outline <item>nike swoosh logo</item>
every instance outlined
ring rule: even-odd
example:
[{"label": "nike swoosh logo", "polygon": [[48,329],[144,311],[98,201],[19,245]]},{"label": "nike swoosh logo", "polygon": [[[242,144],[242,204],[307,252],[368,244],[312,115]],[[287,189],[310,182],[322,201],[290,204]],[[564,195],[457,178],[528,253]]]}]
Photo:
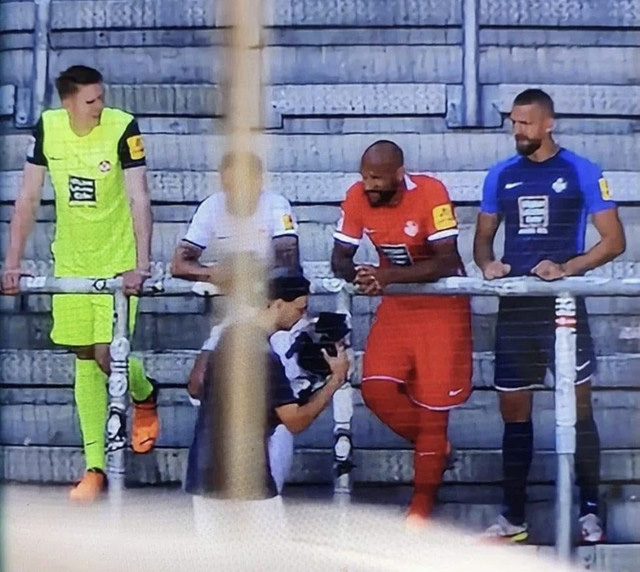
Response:
[{"label": "nike swoosh logo", "polygon": [[450,390],[449,392],[449,396],[453,397],[459,394],[463,391],[463,389],[460,389],[456,390]]},{"label": "nike swoosh logo", "polygon": [[579,371],[580,371],[589,365],[591,362],[592,361],[588,360],[583,364],[581,365],[576,367],[576,370]]},{"label": "nike swoosh logo", "polygon": [[507,189],[507,190],[515,188],[523,184],[523,182],[515,182],[513,183],[509,183],[505,184],[505,189]]}]

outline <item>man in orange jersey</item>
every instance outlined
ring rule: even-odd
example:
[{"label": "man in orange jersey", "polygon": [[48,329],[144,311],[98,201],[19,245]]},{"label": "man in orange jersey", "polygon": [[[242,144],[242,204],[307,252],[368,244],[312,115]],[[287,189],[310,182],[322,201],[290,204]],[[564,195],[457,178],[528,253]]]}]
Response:
[{"label": "man in orange jersey", "polygon": [[[362,394],[366,405],[391,429],[414,444],[415,487],[408,513],[408,524],[421,524],[430,515],[445,466],[448,444],[447,437],[448,411],[468,400],[471,390],[472,355],[469,299],[463,296],[389,295],[383,297],[367,341],[363,367]],[[443,184],[432,177],[409,175],[405,172],[403,150],[392,141],[381,140],[370,146],[363,155],[360,168],[362,180],[350,188],[342,205],[342,215],[334,235],[332,266],[335,275],[354,283],[362,294],[374,296],[382,295],[387,284],[431,282],[444,277],[464,275],[464,270],[457,248],[458,228],[450,198]],[[372,241],[379,255],[380,266],[356,266],[353,259],[364,234]]]}]

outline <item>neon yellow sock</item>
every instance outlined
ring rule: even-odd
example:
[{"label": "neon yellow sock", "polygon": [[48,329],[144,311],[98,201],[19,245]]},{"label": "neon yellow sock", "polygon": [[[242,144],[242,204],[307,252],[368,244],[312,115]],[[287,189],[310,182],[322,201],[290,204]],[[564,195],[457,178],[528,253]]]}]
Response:
[{"label": "neon yellow sock", "polygon": [[106,376],[94,360],[75,359],[75,380],[74,393],[83,441],[86,465],[86,469],[95,468],[105,471],[105,432],[108,402],[107,395]]},{"label": "neon yellow sock", "polygon": [[141,360],[135,357],[130,357],[128,362],[129,384],[130,392],[132,399],[139,402],[147,399],[151,394],[153,390],[153,386],[147,377]]}]

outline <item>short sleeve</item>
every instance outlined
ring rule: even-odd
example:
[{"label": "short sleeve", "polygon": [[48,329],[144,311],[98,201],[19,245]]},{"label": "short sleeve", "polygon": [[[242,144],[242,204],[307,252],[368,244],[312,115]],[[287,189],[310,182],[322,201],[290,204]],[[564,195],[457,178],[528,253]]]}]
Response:
[{"label": "short sleeve", "polygon": [[341,215],[339,219],[333,236],[336,241],[353,246],[359,246],[363,233],[363,225],[361,213],[361,204],[359,198],[362,192],[360,184],[356,184],[347,191],[346,197],[341,206]]},{"label": "short sleeve", "polygon": [[434,241],[459,235],[457,222],[453,206],[446,188],[439,180],[431,179],[425,195],[427,198],[425,211],[427,234],[427,241]]},{"label": "short sleeve", "polygon": [[206,249],[209,243],[215,218],[215,210],[214,195],[211,195],[198,206],[191,220],[187,231],[182,240],[202,249]]},{"label": "short sleeve", "polygon": [[303,376],[303,372],[297,362],[297,353],[294,351],[296,338],[309,324],[308,320],[302,318],[289,330],[280,330],[274,333],[270,339],[270,345],[272,350],[279,358],[285,370],[286,376],[290,383],[294,380]]},{"label": "short sleeve", "polygon": [[297,224],[292,209],[291,205],[287,199],[280,195],[273,193],[270,197],[270,207],[272,219],[272,238],[283,236],[297,236]]},{"label": "short sleeve", "polygon": [[607,180],[604,177],[602,171],[598,165],[585,160],[577,166],[581,193],[583,194],[587,212],[591,214],[610,209],[616,206],[616,204],[612,197]]},{"label": "short sleeve", "polygon": [[271,351],[268,358],[269,360],[269,380],[271,403],[273,409],[289,404],[298,403],[285,372],[285,370],[279,358]]},{"label": "short sleeve", "polygon": [[146,166],[146,156],[142,138],[137,121],[133,118],[121,136],[118,143],[118,155],[122,168],[125,169],[142,166]]},{"label": "short sleeve", "polygon": [[48,161],[44,154],[44,126],[42,118],[40,118],[32,132],[27,150],[26,161],[31,164],[46,167],[48,166]]},{"label": "short sleeve", "polygon": [[480,208],[480,212],[487,214],[499,214],[498,200],[497,195],[499,174],[500,170],[496,167],[492,167],[489,171],[486,176],[483,183],[482,196]]}]

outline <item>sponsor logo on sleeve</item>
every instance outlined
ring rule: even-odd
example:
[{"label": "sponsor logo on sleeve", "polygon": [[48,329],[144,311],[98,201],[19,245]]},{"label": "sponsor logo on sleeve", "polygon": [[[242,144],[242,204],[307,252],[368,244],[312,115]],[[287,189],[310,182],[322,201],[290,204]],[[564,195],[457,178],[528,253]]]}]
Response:
[{"label": "sponsor logo on sleeve", "polygon": [[612,199],[612,195],[607,181],[604,177],[601,177],[598,182],[601,195],[602,199],[607,201]]},{"label": "sponsor logo on sleeve", "polygon": [[132,160],[139,160],[145,158],[145,152],[143,143],[141,135],[136,135],[127,138],[126,141],[129,151]]},{"label": "sponsor logo on sleeve", "polygon": [[282,218],[283,226],[286,231],[294,230],[294,225],[292,217],[290,214],[284,214]]},{"label": "sponsor logo on sleeve", "polygon": [[445,204],[434,207],[432,211],[435,229],[439,231],[456,227],[456,221],[451,204]]}]

